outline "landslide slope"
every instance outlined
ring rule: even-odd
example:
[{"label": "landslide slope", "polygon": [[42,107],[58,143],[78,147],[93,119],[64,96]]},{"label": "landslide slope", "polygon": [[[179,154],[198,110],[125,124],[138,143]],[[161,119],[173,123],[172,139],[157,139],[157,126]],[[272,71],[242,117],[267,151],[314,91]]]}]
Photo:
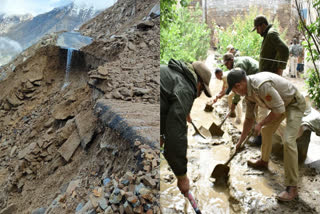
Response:
[{"label": "landslide slope", "polygon": [[139,2],[132,0],[119,0],[116,4],[106,10],[83,26],[80,31],[94,39],[93,43],[73,53],[68,87],[62,88],[66,80],[66,69],[67,50],[55,45],[59,32],[45,37],[38,43],[30,47],[12,62],[1,69],[0,96],[0,213],[155,213],[159,213],[159,111],[159,54],[160,36],[159,2],[154,0]]}]

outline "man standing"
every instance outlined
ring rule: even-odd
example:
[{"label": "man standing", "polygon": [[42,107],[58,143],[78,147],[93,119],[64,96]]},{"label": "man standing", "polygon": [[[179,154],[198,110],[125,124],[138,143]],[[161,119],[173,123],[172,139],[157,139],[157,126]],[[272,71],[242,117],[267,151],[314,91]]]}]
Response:
[{"label": "man standing", "polygon": [[259,65],[259,72],[267,71],[278,74],[278,75],[282,76],[283,71],[286,67],[287,62],[289,55],[289,50],[287,46],[284,41],[280,38],[279,34],[276,29],[271,25],[273,24],[268,24],[267,18],[263,15],[258,15],[254,20],[254,27],[252,31],[256,30],[258,34],[259,34],[263,37],[263,41],[261,47]]},{"label": "man standing", "polygon": [[300,77],[297,69],[298,58],[301,54],[301,48],[299,44],[298,45],[297,40],[295,37],[293,40],[293,44],[290,48],[289,50],[290,56],[290,74],[292,78]]},{"label": "man standing", "polygon": [[299,46],[300,48],[300,52],[298,53],[300,53],[298,57],[298,60],[297,71],[301,73],[302,74],[304,70],[304,53],[305,55],[303,45],[303,40],[301,40],[301,42]]},{"label": "man standing", "polygon": [[296,139],[304,112],[306,105],[305,100],[296,87],[292,83],[278,75],[268,72],[261,72],[247,77],[244,71],[240,69],[231,71],[227,76],[228,86],[227,95],[231,90],[239,95],[244,96],[247,104],[246,115],[241,136],[237,144],[237,150],[248,134],[254,123],[255,116],[254,109],[256,105],[269,109],[270,113],[260,122],[253,127],[256,134],[262,133],[261,159],[254,161],[248,161],[248,166],[259,169],[267,169],[269,158],[272,148],[272,137],[282,120],[286,118],[287,124],[285,129],[285,133],[283,141],[284,147],[284,160],[285,180],[286,190],[280,193],[277,197],[278,200],[285,201],[292,201],[298,194],[297,183],[298,185],[298,157]]},{"label": "man standing", "polygon": [[194,100],[204,91],[207,97],[211,97],[211,93],[209,89],[211,74],[210,70],[206,67],[204,63],[199,62],[195,62],[191,64],[186,64],[178,60],[171,59],[167,65],[160,65],[160,72],[160,124],[161,144],[164,144],[164,155],[174,173],[178,180],[177,185],[183,195],[187,196],[189,189],[189,180],[187,174],[187,124],[187,118],[191,110]]}]

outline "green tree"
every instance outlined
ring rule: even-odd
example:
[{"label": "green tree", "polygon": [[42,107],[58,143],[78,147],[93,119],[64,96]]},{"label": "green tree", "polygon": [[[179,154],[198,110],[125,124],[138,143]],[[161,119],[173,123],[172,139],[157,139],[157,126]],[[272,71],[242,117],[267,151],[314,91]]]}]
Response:
[{"label": "green tree", "polygon": [[[313,68],[307,69],[307,77],[306,82],[308,86],[308,93],[310,97],[314,102],[317,108],[320,108],[320,80],[319,69],[316,64],[320,59],[320,20],[319,16],[320,10],[320,0],[307,0],[306,2],[308,5],[309,11],[310,13],[310,8],[314,8],[315,16],[315,20],[310,20],[311,25],[306,24],[305,20],[301,13],[302,9],[302,5],[296,0],[295,0],[296,8],[298,12],[300,20],[299,28],[303,35],[306,40],[303,44],[304,48],[306,48],[307,52],[307,56],[306,60],[313,62]],[[311,18],[310,14],[307,15]]]},{"label": "green tree", "polygon": [[[257,8],[250,8],[250,12],[243,15],[239,15],[233,18],[233,23],[224,30],[218,29],[218,38],[219,42],[218,47],[218,52],[222,54],[227,53],[227,47],[230,43],[237,49],[239,50],[242,56],[250,56],[258,60],[262,41],[262,37],[258,34],[254,32],[251,32],[253,27],[254,19],[258,14]],[[273,26],[280,31],[280,36],[283,40],[286,34],[286,29],[281,32],[281,29],[279,29],[279,21],[276,19],[272,21]],[[272,20],[268,14],[265,14],[268,20]]]},{"label": "green tree", "polygon": [[161,0],[161,18],[160,41],[160,62],[166,64],[172,58],[185,61],[190,62],[202,59],[206,57],[210,44],[210,30],[206,24],[202,22],[202,11],[197,3],[195,10],[189,10],[186,6],[189,1],[183,1],[182,7],[178,8],[175,3],[177,1],[169,0],[167,1]]}]

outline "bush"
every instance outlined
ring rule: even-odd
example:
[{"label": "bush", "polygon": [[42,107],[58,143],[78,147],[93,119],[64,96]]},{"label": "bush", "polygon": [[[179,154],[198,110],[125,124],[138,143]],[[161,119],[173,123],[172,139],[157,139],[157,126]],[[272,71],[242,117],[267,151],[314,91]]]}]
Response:
[{"label": "bush", "polygon": [[[227,45],[231,44],[237,49],[239,50],[242,56],[249,56],[257,60],[259,60],[260,51],[262,40],[263,39],[260,35],[255,32],[251,32],[253,27],[254,19],[258,14],[258,10],[255,8],[250,8],[250,12],[243,15],[239,15],[233,18],[233,23],[224,30],[218,30],[218,41],[219,39],[218,48],[218,52],[222,54],[227,53]],[[276,18],[273,23],[270,21],[272,20],[268,14],[265,14],[270,24],[271,22],[275,28],[279,31],[281,37],[283,40],[286,34],[286,28],[281,34],[281,29],[279,29],[279,22]]]},{"label": "bush", "polygon": [[[195,10],[191,12],[187,7],[182,7],[178,9],[174,7],[173,10],[175,10],[175,15],[171,15],[167,18],[163,17],[164,23],[161,24],[160,35],[160,60],[161,64],[167,64],[170,59],[173,58],[178,60],[182,60],[186,62],[192,62],[198,60],[205,59],[207,55],[207,52],[210,46],[210,30],[206,24],[202,22],[202,11],[197,3]],[[167,16],[165,14],[161,16]]]}]

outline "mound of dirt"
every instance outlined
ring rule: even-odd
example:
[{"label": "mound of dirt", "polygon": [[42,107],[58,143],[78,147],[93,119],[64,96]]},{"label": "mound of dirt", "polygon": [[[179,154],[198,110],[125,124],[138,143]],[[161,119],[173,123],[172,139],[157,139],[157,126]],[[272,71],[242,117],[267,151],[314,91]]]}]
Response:
[{"label": "mound of dirt", "polygon": [[67,53],[66,49],[55,46],[57,37],[61,32],[46,36],[37,44],[29,48],[12,62],[2,68],[3,77],[0,83],[0,177],[0,213],[155,213],[159,213],[159,144],[158,140],[159,120],[159,70],[160,20],[158,16],[149,16],[151,9],[160,5],[157,1],[137,2],[133,1],[119,1],[82,27],[81,31],[94,38],[94,42],[78,51],[74,51],[69,76],[70,84],[64,88]]}]

